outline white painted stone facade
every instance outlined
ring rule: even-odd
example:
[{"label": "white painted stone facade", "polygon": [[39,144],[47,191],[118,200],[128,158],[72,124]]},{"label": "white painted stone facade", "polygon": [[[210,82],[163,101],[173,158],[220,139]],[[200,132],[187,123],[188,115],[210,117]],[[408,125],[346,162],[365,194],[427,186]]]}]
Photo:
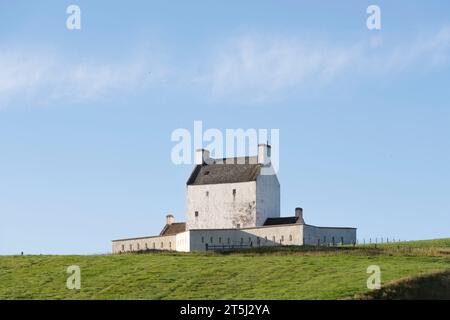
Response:
[{"label": "white painted stone facade", "polygon": [[280,217],[280,185],[277,177],[274,173],[274,175],[260,175],[257,177],[256,184],[256,226],[262,226],[266,220],[270,217]]},{"label": "white painted stone facade", "polygon": [[256,225],[256,182],[252,181],[250,182],[230,183],[211,185],[199,185],[187,186],[187,229],[207,229],[248,227]]},{"label": "white painted stone facade", "polygon": [[250,227],[262,226],[268,217],[280,217],[280,187],[276,175],[269,176],[258,176],[257,180],[248,182],[215,184],[216,185],[187,185],[187,229],[245,228]]}]

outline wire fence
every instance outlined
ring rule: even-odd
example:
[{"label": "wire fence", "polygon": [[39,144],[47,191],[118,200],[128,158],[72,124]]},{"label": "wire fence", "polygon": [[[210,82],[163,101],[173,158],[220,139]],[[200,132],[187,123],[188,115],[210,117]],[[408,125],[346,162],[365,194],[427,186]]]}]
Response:
[{"label": "wire fence", "polygon": [[[321,247],[335,247],[346,246],[344,247],[352,246],[354,247],[358,245],[375,246],[383,244],[399,244],[406,241],[399,238],[389,237],[376,237],[372,238],[371,237],[358,239],[352,242],[337,241],[333,238],[328,241],[329,242],[318,239],[317,244],[314,246]],[[270,242],[269,244],[261,243],[261,241],[255,242],[257,243],[249,242],[247,243],[241,242],[233,244],[211,244],[205,243],[205,251],[231,251],[243,249],[248,249],[264,247],[271,247],[284,246],[288,244],[281,242]]]},{"label": "wire fence", "polygon": [[375,237],[373,238],[366,238],[358,239],[356,240],[356,244],[364,245],[369,244],[380,244],[393,243],[397,243],[406,242],[407,240],[391,237],[393,238],[385,237]]}]

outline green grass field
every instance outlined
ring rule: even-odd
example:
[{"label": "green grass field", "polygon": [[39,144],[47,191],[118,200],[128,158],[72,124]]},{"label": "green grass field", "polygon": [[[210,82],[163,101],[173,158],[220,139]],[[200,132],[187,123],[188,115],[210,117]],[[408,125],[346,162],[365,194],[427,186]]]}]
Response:
[{"label": "green grass field", "polygon": [[[450,270],[450,239],[435,240],[396,244],[387,244],[376,248],[363,246],[335,248],[286,248],[257,250],[235,253],[157,253],[114,255],[80,256],[71,255],[63,256],[0,256],[0,299],[267,299],[344,299],[367,294],[366,280],[370,276],[365,272],[369,265],[380,265],[383,288],[405,277],[415,277],[423,273]],[[78,265],[81,269],[81,290],[66,289],[67,269],[69,265]]]}]

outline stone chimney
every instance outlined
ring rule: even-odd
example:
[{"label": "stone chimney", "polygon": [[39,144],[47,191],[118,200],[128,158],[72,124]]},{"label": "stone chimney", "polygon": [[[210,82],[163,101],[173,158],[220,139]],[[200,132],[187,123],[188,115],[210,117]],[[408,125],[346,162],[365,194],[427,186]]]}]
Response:
[{"label": "stone chimney", "polygon": [[174,222],[174,216],[171,214],[167,214],[166,217],[166,224],[168,225],[172,225]]},{"label": "stone chimney", "polygon": [[271,146],[267,144],[259,144],[258,147],[258,164],[267,165],[271,164],[270,163],[271,150]]},{"label": "stone chimney", "polygon": [[210,153],[208,150],[204,149],[198,149],[196,150],[195,159],[195,164],[198,165],[202,165],[209,162],[210,158]]},{"label": "stone chimney", "polygon": [[299,218],[297,221],[297,223],[301,224],[305,224],[303,217],[303,209],[299,207],[298,207],[296,208],[295,209],[295,216]]}]

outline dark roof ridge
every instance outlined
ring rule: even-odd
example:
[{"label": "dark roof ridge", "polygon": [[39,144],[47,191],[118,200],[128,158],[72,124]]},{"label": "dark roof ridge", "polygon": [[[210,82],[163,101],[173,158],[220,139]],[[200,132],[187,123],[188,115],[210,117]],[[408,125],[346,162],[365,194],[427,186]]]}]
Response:
[{"label": "dark roof ridge", "polygon": [[271,217],[267,218],[263,225],[265,226],[274,225],[294,224],[298,223],[299,224],[303,224],[299,220],[300,217],[296,216],[291,216],[289,217]]}]

